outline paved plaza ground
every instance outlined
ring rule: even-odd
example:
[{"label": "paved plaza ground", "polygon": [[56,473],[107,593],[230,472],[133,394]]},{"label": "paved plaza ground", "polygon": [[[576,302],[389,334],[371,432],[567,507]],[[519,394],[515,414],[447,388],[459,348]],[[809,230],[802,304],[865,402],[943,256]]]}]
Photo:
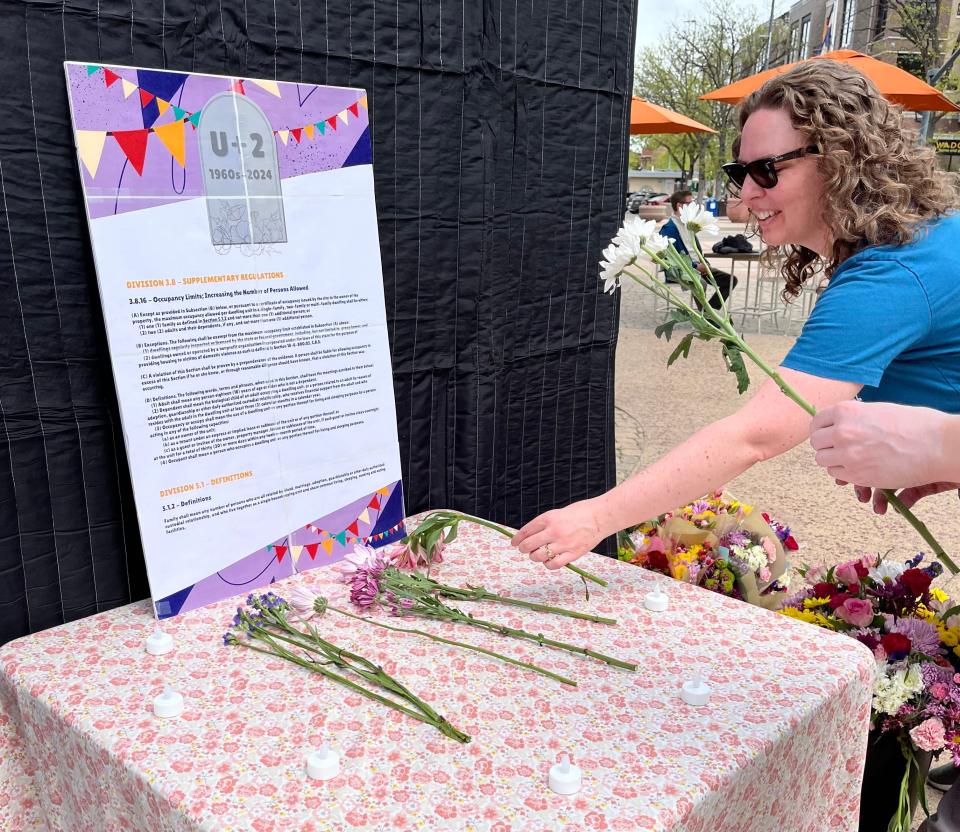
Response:
[{"label": "paved plaza ground", "polygon": [[[666,361],[674,346],[656,338],[652,329],[663,315],[654,311],[652,295],[630,281],[623,288],[616,372],[617,465],[619,478],[657,459],[699,428],[738,409],[745,402],[737,393],[735,378],[725,370],[718,344],[695,341],[689,356],[668,368]],[[794,560],[799,563],[831,565],[867,552],[881,552],[905,559],[923,549],[923,542],[912,528],[894,512],[881,517],[857,501],[851,488],[840,489],[815,463],[813,450],[805,443],[778,458],[758,465],[727,484],[728,491],[790,525],[801,547]],[[926,499],[917,505],[916,512],[955,560],[960,560],[960,504],[954,491]],[[748,319],[744,330],[748,341],[766,361],[778,364],[793,343],[796,335],[767,334],[771,328],[764,323],[764,334],[756,335],[756,322]],[[944,575],[936,583],[955,598],[960,598],[960,577],[948,581]],[[750,366],[752,384],[745,397],[753,394],[765,376]]]}]

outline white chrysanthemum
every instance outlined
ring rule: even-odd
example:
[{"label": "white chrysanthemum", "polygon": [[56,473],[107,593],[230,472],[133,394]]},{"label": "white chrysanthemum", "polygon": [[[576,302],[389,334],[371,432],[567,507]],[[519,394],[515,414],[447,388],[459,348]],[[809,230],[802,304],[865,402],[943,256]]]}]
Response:
[{"label": "white chrysanthemum", "polygon": [[905,565],[891,560],[882,560],[878,566],[869,570],[868,573],[869,578],[881,584],[885,578],[895,582],[905,569]]},{"label": "white chrysanthemum", "polygon": [[602,252],[604,259],[600,261],[600,277],[604,284],[603,289],[605,293],[611,293],[619,288],[621,275],[625,268],[633,258],[629,253],[619,246],[611,244]]},{"label": "white chrysanthemum", "polygon": [[624,224],[613,239],[613,243],[626,250],[634,257],[641,256],[645,253],[644,248],[650,238],[654,235],[656,227],[656,220],[642,220],[638,217],[631,217],[626,219]]},{"label": "white chrysanthemum", "polygon": [[747,564],[752,571],[757,572],[763,567],[767,565],[767,556],[761,546],[757,545],[753,545],[746,547],[738,545],[731,546],[732,553],[738,558]]},{"label": "white chrysanthemum", "polygon": [[903,705],[922,691],[924,686],[919,664],[913,664],[905,669],[901,669],[890,675],[884,674],[878,677],[875,684],[873,702],[874,711],[892,716],[896,714]]},{"label": "white chrysanthemum", "polygon": [[713,215],[697,203],[690,203],[683,206],[680,211],[680,221],[693,233],[703,233],[709,236],[717,236],[719,232],[719,227],[716,223]]},{"label": "white chrysanthemum", "polygon": [[647,252],[652,255],[660,254],[668,248],[672,241],[668,238],[663,236],[658,233],[653,233],[649,238],[646,245]]}]

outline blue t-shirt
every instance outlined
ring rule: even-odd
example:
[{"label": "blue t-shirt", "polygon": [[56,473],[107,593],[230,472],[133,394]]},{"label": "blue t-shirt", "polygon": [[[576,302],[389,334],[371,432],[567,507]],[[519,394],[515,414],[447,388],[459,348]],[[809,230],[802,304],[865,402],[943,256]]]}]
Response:
[{"label": "blue t-shirt", "polygon": [[838,267],[814,308],[794,346],[783,361],[785,367],[825,378],[864,384],[859,396],[865,401],[879,401],[931,407],[950,413],[960,413],[960,214],[952,214],[935,221],[919,231],[915,240],[902,246],[872,246],[852,255]]}]

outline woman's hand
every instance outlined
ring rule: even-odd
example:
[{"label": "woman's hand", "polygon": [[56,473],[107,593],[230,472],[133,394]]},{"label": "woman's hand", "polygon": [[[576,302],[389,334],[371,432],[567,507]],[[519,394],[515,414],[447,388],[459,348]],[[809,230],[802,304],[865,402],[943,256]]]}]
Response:
[{"label": "woman's hand", "polygon": [[584,500],[572,504],[562,509],[553,510],[543,513],[522,527],[512,539],[512,545],[529,556],[532,561],[543,563],[548,569],[559,569],[593,549],[608,533],[603,530],[599,519],[598,504],[596,500]]},{"label": "woman's hand", "polygon": [[[933,487],[956,477],[960,462],[949,440],[949,433],[959,417],[927,408],[878,403],[847,401],[820,411],[811,422],[810,443],[816,452],[816,462],[837,480],[875,488]],[[870,499],[869,490],[858,490],[858,498],[864,503]],[[913,499],[919,498],[935,491],[927,491]]]},{"label": "woman's hand", "polygon": [[[897,495],[908,510],[917,502],[924,497],[943,492],[960,488],[960,482],[937,482],[903,489]],[[874,513],[882,515],[887,512],[888,502],[886,497],[881,489],[872,489],[868,487],[854,485],[854,487],[858,500],[864,503],[872,501]],[[845,486],[847,482],[840,480],[836,480],[838,485]]]}]

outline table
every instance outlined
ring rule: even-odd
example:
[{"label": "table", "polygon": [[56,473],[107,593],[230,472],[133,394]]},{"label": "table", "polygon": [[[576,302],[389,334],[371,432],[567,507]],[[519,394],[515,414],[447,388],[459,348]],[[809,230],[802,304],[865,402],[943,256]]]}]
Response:
[{"label": "table", "polygon": [[[95,830],[423,830],[682,830],[689,832],[856,830],[873,673],[870,651],[853,640],[685,584],[669,582],[669,611],[651,614],[641,604],[657,577],[639,568],[592,554],[580,562],[611,582],[584,600],[581,580],[566,569],[551,574],[517,556],[504,539],[481,527],[464,525],[438,572],[448,582],[481,582],[490,589],[617,617],[616,628],[485,603],[470,610],[640,662],[636,673],[471,629],[425,623],[450,635],[532,660],[578,679],[575,689],[493,660],[331,615],[318,621],[325,635],[378,660],[474,739],[459,746],[433,730],[292,665],[220,643],[237,600],[192,611],[166,623],[178,648],[163,657],[148,656],[141,646],[154,627],[147,603],[137,603],[26,637],[0,648],[0,810],[6,829]],[[545,788],[548,767],[567,751],[584,771],[583,790],[567,798]],[[328,783],[306,780],[304,755],[326,742],[343,753],[342,774]],[[277,593],[304,584],[345,606],[346,589],[329,570],[318,569],[273,585]],[[695,668],[706,669],[715,691],[707,708],[688,707],[676,693]],[[187,697],[187,710],[178,720],[153,718],[149,703],[167,681]]]},{"label": "table", "polygon": [[[738,277],[738,285],[735,291],[743,298],[743,302],[738,306],[729,305],[730,316],[740,315],[740,326],[743,327],[746,318],[751,317],[757,320],[758,333],[760,335],[763,317],[772,317],[779,333],[780,329],[779,316],[787,311],[779,299],[778,292],[780,288],[779,280],[766,280],[761,276],[759,262],[762,252],[715,253],[706,250],[703,255],[710,260],[730,260],[730,272]],[[736,275],[736,263],[746,263],[746,274],[744,280],[740,280],[741,275]],[[756,280],[753,280],[752,267],[754,263],[758,264]],[[770,295],[768,299],[763,290],[765,283],[770,285]]]}]

